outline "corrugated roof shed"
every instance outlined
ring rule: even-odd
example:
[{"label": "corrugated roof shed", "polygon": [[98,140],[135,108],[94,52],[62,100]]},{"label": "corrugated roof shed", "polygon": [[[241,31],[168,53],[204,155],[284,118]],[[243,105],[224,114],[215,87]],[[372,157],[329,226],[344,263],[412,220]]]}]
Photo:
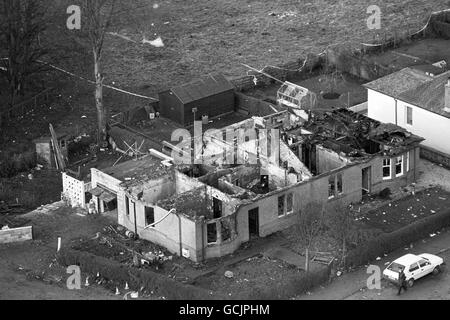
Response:
[{"label": "corrugated roof shed", "polygon": [[371,82],[364,85],[365,87],[390,96],[393,97],[398,97],[402,93],[406,91],[411,90],[426,82],[433,80],[433,77],[426,75],[423,71],[417,70],[410,68],[406,68],[399,71]]},{"label": "corrugated roof shed", "polygon": [[219,74],[214,74],[207,77],[193,82],[177,87],[169,89],[185,104],[220,93],[235,89],[234,88],[233,84],[226,79],[223,75]]},{"label": "corrugated roof shed", "polygon": [[431,81],[424,83],[413,89],[407,91],[400,95],[399,99],[411,104],[422,108],[441,115],[450,118],[450,113],[444,112],[445,100],[445,86],[450,76],[450,71],[448,71],[436,77]]}]

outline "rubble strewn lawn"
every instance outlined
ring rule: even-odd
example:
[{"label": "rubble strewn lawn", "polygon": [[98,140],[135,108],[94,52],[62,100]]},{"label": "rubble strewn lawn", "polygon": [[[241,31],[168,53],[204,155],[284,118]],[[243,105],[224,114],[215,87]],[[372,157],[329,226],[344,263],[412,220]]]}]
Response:
[{"label": "rubble strewn lawn", "polygon": [[450,193],[438,187],[431,188],[421,191],[402,199],[388,204],[368,213],[362,215],[360,220],[370,227],[380,229],[386,232],[391,232],[418,220],[441,211],[450,207]]}]

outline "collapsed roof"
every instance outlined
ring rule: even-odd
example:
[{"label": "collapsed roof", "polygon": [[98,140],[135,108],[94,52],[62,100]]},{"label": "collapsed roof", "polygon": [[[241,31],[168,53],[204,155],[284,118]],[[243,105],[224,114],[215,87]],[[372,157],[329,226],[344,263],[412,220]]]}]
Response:
[{"label": "collapsed roof", "polygon": [[[287,133],[290,135],[299,138],[303,141],[313,144],[319,144],[338,153],[342,153],[351,158],[359,158],[366,157],[377,154],[381,152],[388,152],[392,154],[399,153],[403,151],[405,147],[420,143],[424,139],[410,133],[406,130],[393,124],[384,124],[360,114],[351,111],[346,109],[339,109],[315,118],[310,121],[302,128],[297,128]],[[304,134],[305,129],[310,133]]]}]

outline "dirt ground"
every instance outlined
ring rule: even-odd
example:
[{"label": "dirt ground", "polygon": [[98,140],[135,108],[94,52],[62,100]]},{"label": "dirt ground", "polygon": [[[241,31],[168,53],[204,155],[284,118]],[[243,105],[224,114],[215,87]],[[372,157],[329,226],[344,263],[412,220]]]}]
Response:
[{"label": "dirt ground", "polygon": [[[20,204],[23,211],[32,210],[41,205],[52,203],[61,199],[62,183],[61,173],[55,170],[30,170],[29,172],[25,172],[10,179],[0,179],[0,201],[3,201],[8,204]],[[32,178],[31,181],[27,175],[32,174]]]},{"label": "dirt ground", "polygon": [[[74,211],[67,208],[60,208],[53,211],[35,212],[21,216],[23,218],[30,219],[33,226],[34,240],[23,243],[1,245],[0,250],[0,299],[119,299],[113,293],[98,286],[83,287],[81,291],[71,291],[66,288],[66,280],[68,276],[65,272],[65,268],[58,266],[55,262],[55,257],[57,246],[57,238],[62,236],[62,246],[66,246],[73,239],[82,235],[91,237],[99,229],[112,222],[106,217],[80,217]],[[86,276],[82,274],[83,285]]]},{"label": "dirt ground", "polygon": [[224,274],[218,272],[206,277],[203,277],[195,282],[196,284],[207,289],[224,294],[231,298],[251,293],[259,287],[271,287],[285,284],[293,277],[299,276],[304,271],[296,267],[279,260],[268,258],[264,256],[256,256],[248,259],[234,266],[226,268],[233,273],[233,278],[227,278]]}]

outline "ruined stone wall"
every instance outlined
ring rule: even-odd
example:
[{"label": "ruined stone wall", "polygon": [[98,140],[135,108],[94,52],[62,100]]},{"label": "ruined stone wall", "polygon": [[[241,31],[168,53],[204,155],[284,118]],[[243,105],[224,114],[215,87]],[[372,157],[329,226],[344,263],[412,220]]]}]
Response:
[{"label": "ruined stone wall", "polygon": [[87,192],[89,188],[90,183],[85,183],[84,181],[78,180],[65,173],[62,173],[63,187],[63,191],[65,198],[69,199],[71,207],[79,207],[84,208],[86,204],[85,192]]},{"label": "ruined stone wall", "polygon": [[[383,156],[376,157],[367,162],[350,165],[343,168],[336,169],[293,186],[282,189],[260,199],[253,203],[240,208],[238,214],[238,221],[243,221],[238,226],[238,234],[241,239],[249,239],[248,220],[248,211],[259,207],[259,213],[260,235],[264,237],[276,232],[287,228],[293,225],[298,219],[298,214],[304,211],[309,203],[315,203],[324,204],[325,209],[333,207],[338,201],[340,205],[348,205],[352,203],[356,203],[362,201],[362,170],[367,167],[371,167],[372,188],[371,192],[375,194],[386,188],[394,189],[406,186],[414,182],[417,174],[416,167],[418,160],[418,148],[410,151],[410,170],[406,172],[406,161],[403,162],[404,168],[404,175],[400,177],[394,177],[388,180],[383,180],[382,175],[382,166]],[[342,174],[342,179],[343,193],[329,200],[328,187],[329,177],[338,175]],[[278,216],[278,197],[293,194],[293,213],[289,215]],[[391,170],[395,170],[393,160]]]},{"label": "ruined stone wall", "polygon": [[3,244],[17,242],[21,242],[34,239],[33,238],[32,231],[32,226],[28,226],[30,227],[17,228],[4,230],[0,230],[0,243]]}]

